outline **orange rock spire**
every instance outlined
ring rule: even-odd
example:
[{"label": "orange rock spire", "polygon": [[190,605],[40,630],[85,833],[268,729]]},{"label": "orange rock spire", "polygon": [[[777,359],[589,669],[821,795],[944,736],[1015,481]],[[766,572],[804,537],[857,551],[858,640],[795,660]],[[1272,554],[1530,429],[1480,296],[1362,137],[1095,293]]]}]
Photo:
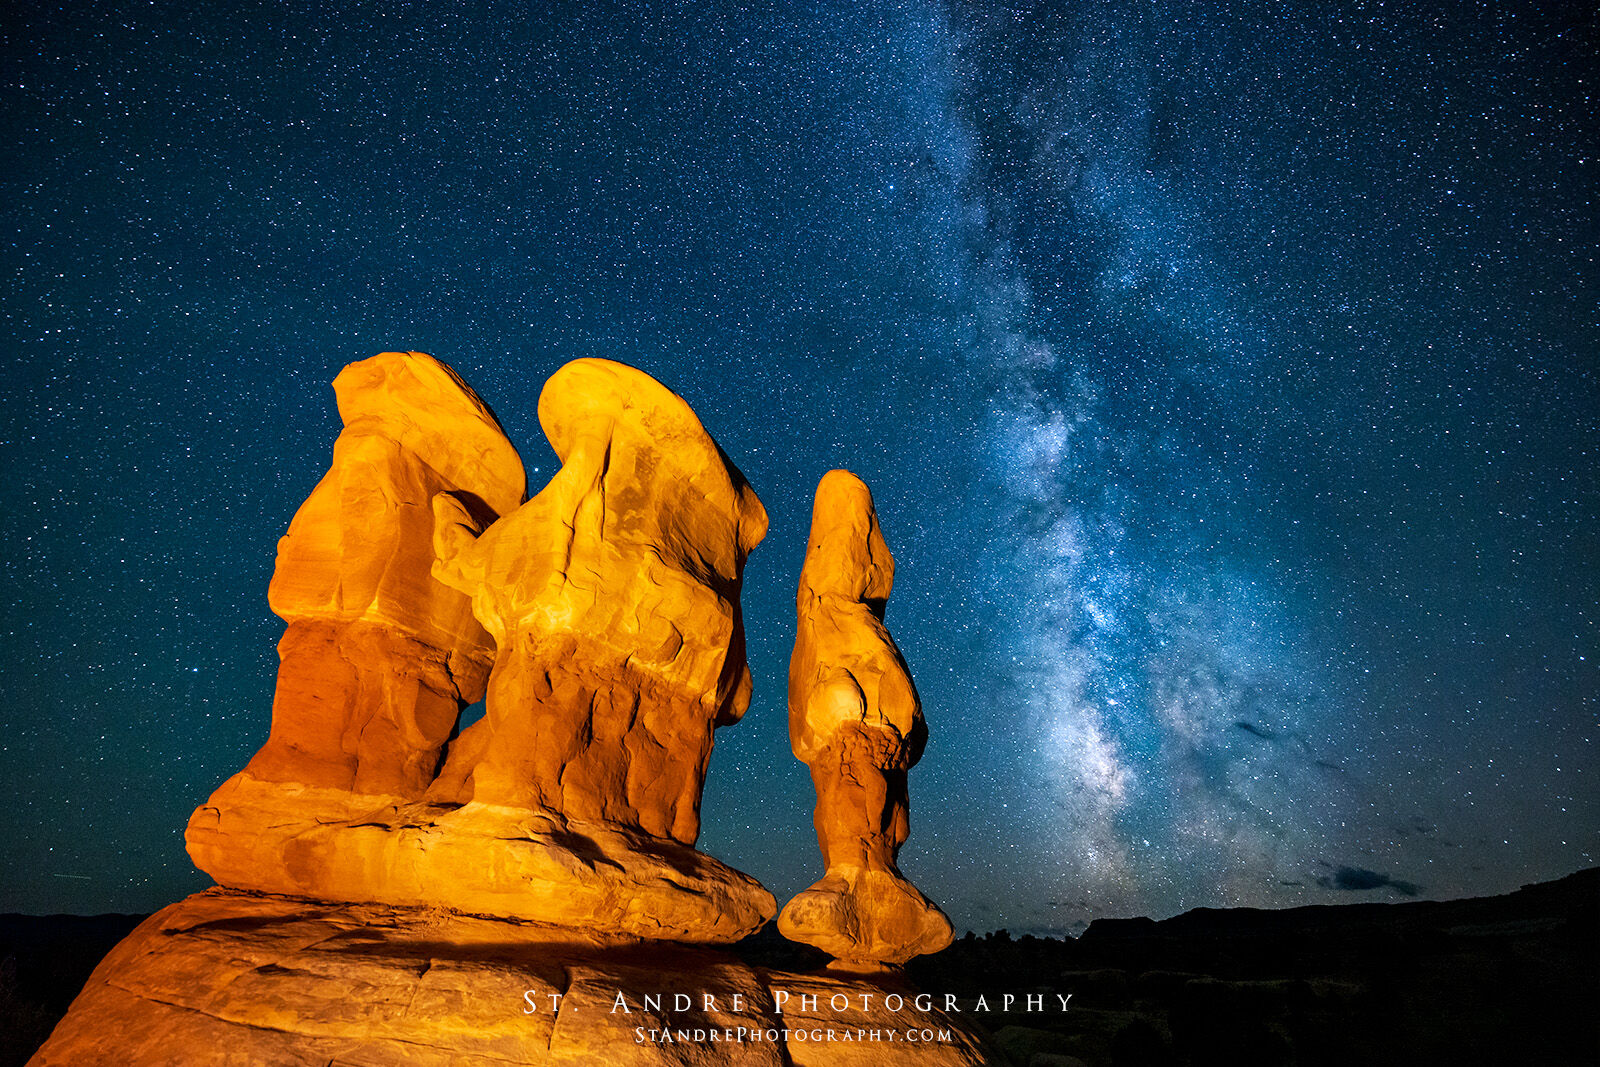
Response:
[{"label": "orange rock spire", "polygon": [[797,596],[798,631],[789,674],[789,722],[794,754],[809,766],[817,794],[815,825],[827,869],[825,877],[790,901],[779,917],[779,928],[788,938],[813,945],[835,956],[844,969],[874,969],[943,948],[953,936],[948,919],[899,872],[895,859],[908,834],[907,770],[919,760],[927,735],[920,702],[903,659],[882,621],[893,582],[894,562],[881,533],[869,488],[852,473],[836,469],[823,476],[816,493],[811,532]]}]

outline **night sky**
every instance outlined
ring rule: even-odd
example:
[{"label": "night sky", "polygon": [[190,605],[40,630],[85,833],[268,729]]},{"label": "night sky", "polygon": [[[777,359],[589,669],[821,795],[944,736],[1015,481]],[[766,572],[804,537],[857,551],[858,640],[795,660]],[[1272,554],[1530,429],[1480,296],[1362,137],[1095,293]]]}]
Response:
[{"label": "night sky", "polygon": [[762,496],[773,525],[747,566],[744,602],[757,696],[743,723],[717,733],[700,846],[764,881],[782,901],[820,875],[806,769],[789,754],[784,696],[795,590],[817,477],[843,465],[869,482],[899,568],[887,618],[922,693],[932,740],[911,778],[912,832],[901,866],[963,929],[1062,932],[1097,916],[1495,893],[1595,864],[1599,850],[1600,270],[1597,21],[1586,5],[1303,3],[876,4],[852,1],[778,6],[446,3],[8,5],[3,24],[3,292],[0,823],[0,911],[149,911],[208,884],[182,851],[186,816],[266,739],[281,625],[265,602],[277,539],[327,466],[339,424],[329,383],[343,365],[384,350],[424,350],[455,366],[497,411],[540,488],[556,465],[535,419],[542,382],[567,359],[597,355],[638,365],[684,396]]}]

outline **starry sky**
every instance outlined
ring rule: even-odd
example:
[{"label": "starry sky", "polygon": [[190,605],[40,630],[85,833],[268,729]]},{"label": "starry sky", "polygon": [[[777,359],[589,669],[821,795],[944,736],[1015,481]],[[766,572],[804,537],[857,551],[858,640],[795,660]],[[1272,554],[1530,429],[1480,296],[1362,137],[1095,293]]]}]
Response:
[{"label": "starry sky", "polygon": [[1597,863],[1600,343],[1596,15],[1551,4],[1101,3],[170,3],[10,4],[3,19],[3,353],[0,381],[1,668],[0,911],[149,911],[207,884],[182,851],[186,816],[266,739],[280,624],[265,603],[276,540],[326,467],[339,425],[329,382],[343,365],[383,350],[424,350],[454,365],[497,410],[539,488],[556,467],[535,419],[540,386],[567,359],[597,355],[638,365],[684,396],[757,489],[773,523],[746,570],[744,601],[757,696],[744,722],[717,734],[700,847],[761,878],[782,901],[820,875],[807,773],[788,751],[783,688],[812,490],[823,471],[842,465],[868,480],[899,569],[887,616],[924,699],[932,741],[911,777],[912,833],[901,866],[964,929],[1067,933],[1098,916],[1496,893]]}]

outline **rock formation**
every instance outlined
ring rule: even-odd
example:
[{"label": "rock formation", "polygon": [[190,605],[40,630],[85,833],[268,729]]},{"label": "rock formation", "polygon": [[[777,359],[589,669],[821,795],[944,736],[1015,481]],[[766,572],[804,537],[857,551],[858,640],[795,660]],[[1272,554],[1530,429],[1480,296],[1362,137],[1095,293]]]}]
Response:
[{"label": "rock formation", "polygon": [[903,989],[903,1004],[885,1003],[885,988],[858,979],[793,974],[752,965],[724,950],[680,945],[596,946],[562,929],[418,909],[366,904],[325,904],[213,888],[157,912],[105,957],[50,1038],[30,1062],[34,1067],[175,1064],[451,1067],[466,1065],[736,1065],[969,1067],[985,1062],[981,1050],[940,998],[919,997]]},{"label": "rock formation", "polygon": [[[336,447],[334,468],[297,516],[280,550],[271,603],[289,621],[271,739],[259,755],[196,812],[185,835],[195,863],[225,886],[323,899],[443,906],[469,913],[534,920],[608,935],[734,941],[771,918],[776,902],[757,882],[692,849],[713,727],[739,719],[751,694],[738,603],[743,560],[765,532],[766,514],[757,498],[682,400],[643,373],[606,360],[579,360],[559,370],[540,395],[539,419],[564,465],[544,491],[524,505],[520,462],[484,406],[446,368],[425,356],[383,356],[347,369],[336,383],[347,428]],[[455,738],[461,703],[482,694],[487,674],[487,715]]]},{"label": "rock formation", "polygon": [[438,579],[471,595],[473,608],[499,647],[490,688],[482,740],[458,747],[433,796],[561,812],[569,818],[618,824],[688,844],[698,836],[700,795],[715,726],[736,723],[749,705],[751,686],[738,599],[744,558],[766,533],[766,510],[683,400],[641,372],[610,361],[582,358],[552,376],[540,398],[539,419],[564,466],[538,496],[481,535],[459,497],[437,496]]},{"label": "rock formation", "polygon": [[795,755],[809,766],[817,794],[815,826],[827,869],[822,879],[790,901],[779,917],[779,928],[788,938],[816,946],[834,956],[840,969],[868,971],[949,945],[952,933],[947,917],[900,874],[895,861],[908,832],[907,770],[919,760],[927,735],[920,702],[905,663],[882,620],[893,582],[894,562],[881,533],[869,488],[852,473],[836,469],[823,476],[816,493],[811,531],[797,596],[798,633],[790,667],[788,693],[790,733]]},{"label": "rock formation", "polygon": [[[576,360],[551,377],[539,399],[539,419],[564,466],[541,493],[523,504],[522,466],[486,407],[444,366],[420,354],[386,354],[345,369],[335,383],[345,424],[331,469],[282,539],[270,603],[288,623],[269,742],[192,817],[186,839],[195,862],[224,884],[158,911],[107,955],[31,1064],[267,1063],[289,1065],[631,1064],[978,1065],[984,1056],[953,1005],[879,979],[773,971],[712,948],[663,941],[736,941],[772,917],[775,901],[757,882],[692,849],[713,728],[739,720],[751,699],[739,605],[742,565],[767,528],[761,503],[682,400],[643,373],[606,360]],[[879,620],[892,568],[863,485],[838,471],[825,480],[802,588],[802,635],[790,684],[797,752],[813,764],[828,878],[789,906],[790,929],[852,960],[899,960],[948,939],[948,923],[894,871],[894,854],[906,832],[904,777],[924,733],[911,681]],[[487,687],[486,717],[457,735],[459,708]]]},{"label": "rock formation", "polygon": [[494,651],[492,641],[473,617],[468,598],[433,579],[433,497],[448,492],[478,528],[522,504],[527,484],[521,460],[486,404],[447,366],[425,354],[388,352],[349,366],[333,382],[344,429],[335,443],[332,466],[296,514],[280,543],[268,604],[285,621],[270,738],[244,770],[254,779],[417,799],[432,781],[463,705],[482,699]]}]

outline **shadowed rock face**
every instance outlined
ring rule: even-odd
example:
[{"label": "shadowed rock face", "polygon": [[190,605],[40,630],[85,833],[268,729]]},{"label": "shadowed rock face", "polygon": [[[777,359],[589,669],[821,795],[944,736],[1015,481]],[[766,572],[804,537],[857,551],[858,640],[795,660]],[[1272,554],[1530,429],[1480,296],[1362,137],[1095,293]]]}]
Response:
[{"label": "shadowed rock face", "polygon": [[[488,410],[447,368],[426,356],[389,354],[348,368],[336,382],[347,427],[335,449],[334,468],[301,510],[281,546],[272,606],[288,620],[271,740],[258,756],[194,814],[186,838],[194,862],[224,885],[321,899],[445,906],[465,912],[529,919],[602,933],[697,941],[734,941],[771,918],[776,902],[757,882],[692,849],[713,728],[740,718],[751,696],[738,603],[742,566],[767,526],[761,503],[682,400],[643,373],[605,360],[579,360],[556,372],[540,397],[540,419],[564,466],[542,493],[523,505],[522,467]],[[485,693],[488,714],[456,738],[461,705]]]},{"label": "shadowed rock face", "polygon": [[788,903],[778,921],[786,937],[826,950],[848,969],[900,964],[916,955],[939,950],[950,942],[952,930],[944,914],[902,876],[895,863],[908,832],[907,771],[920,757],[927,735],[919,700],[905,663],[881,619],[893,584],[894,562],[881,533],[868,487],[851,473],[837,470],[824,475],[816,492],[811,533],[797,597],[798,632],[789,675],[790,734],[796,756],[809,766],[817,794],[815,825],[828,873]]}]

